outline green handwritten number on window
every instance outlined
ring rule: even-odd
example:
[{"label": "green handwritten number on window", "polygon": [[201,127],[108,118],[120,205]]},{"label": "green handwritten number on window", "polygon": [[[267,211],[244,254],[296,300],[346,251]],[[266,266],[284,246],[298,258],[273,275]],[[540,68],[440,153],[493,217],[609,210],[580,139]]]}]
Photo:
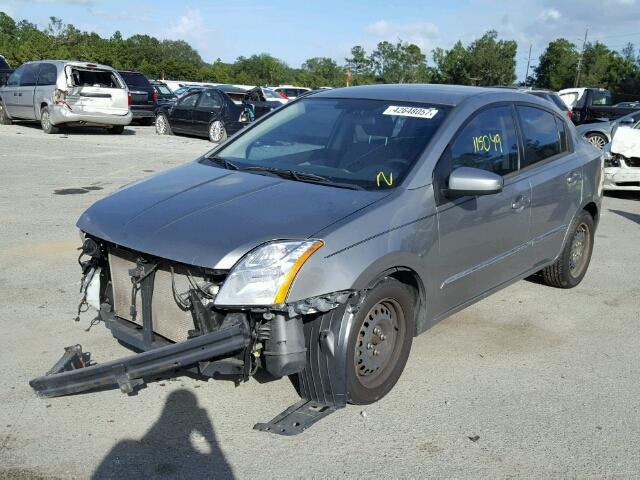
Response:
[{"label": "green handwritten number on window", "polygon": [[472,137],[473,151],[475,153],[480,153],[484,152],[489,153],[494,152],[498,152],[502,153],[503,151],[501,140],[501,137],[499,133],[492,134],[488,134],[475,136]]}]

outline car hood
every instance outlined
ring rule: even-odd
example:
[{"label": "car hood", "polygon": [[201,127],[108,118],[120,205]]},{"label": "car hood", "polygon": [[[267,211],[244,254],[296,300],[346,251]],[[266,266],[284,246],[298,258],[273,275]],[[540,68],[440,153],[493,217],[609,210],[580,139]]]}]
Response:
[{"label": "car hood", "polygon": [[388,195],[389,191],[360,191],[299,182],[268,176],[227,170],[197,162],[193,162],[130,184],[94,204],[82,214],[76,225],[83,231],[104,240],[138,251],[188,264],[212,268],[226,269],[231,267],[243,254],[258,245],[273,239],[297,239],[306,238],[353,213]]}]

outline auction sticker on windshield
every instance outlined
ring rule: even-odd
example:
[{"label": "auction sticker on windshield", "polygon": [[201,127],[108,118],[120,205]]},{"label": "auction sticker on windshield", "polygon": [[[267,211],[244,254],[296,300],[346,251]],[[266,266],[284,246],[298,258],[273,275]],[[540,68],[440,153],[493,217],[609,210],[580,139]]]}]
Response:
[{"label": "auction sticker on windshield", "polygon": [[431,119],[438,113],[438,109],[434,108],[428,108],[405,106],[389,106],[383,113],[384,115],[403,116],[410,117]]}]

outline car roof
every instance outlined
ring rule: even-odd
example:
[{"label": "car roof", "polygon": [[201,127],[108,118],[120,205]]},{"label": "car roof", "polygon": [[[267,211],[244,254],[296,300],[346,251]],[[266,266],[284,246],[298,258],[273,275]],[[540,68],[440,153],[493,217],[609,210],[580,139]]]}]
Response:
[{"label": "car roof", "polygon": [[49,63],[57,65],[68,65],[82,67],[86,67],[87,65],[91,65],[97,68],[116,71],[113,67],[108,65],[91,62],[82,61],[74,60],[67,60],[45,59],[37,60],[24,62],[24,64],[39,63]]},{"label": "car roof", "polygon": [[489,101],[513,101],[519,99],[524,99],[525,94],[529,98],[537,98],[516,89],[509,89],[489,87],[478,87],[454,85],[428,84],[382,84],[323,90],[313,94],[314,98],[354,98],[391,101],[418,102],[455,106],[472,96],[486,96]]}]

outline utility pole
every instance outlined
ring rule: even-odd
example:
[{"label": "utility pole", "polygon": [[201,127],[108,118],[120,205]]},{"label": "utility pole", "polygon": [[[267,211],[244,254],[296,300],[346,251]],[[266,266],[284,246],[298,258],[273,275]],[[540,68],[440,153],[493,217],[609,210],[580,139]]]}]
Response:
[{"label": "utility pole", "polygon": [[530,46],[529,51],[527,64],[525,77],[524,84],[525,88],[527,86],[528,74],[530,66],[530,62],[532,49],[532,45],[530,42]]},{"label": "utility pole", "polygon": [[583,61],[584,51],[587,39],[588,31],[588,27],[585,31],[585,34],[578,63],[577,68],[575,83],[574,87],[578,87],[579,83],[582,64]]}]

